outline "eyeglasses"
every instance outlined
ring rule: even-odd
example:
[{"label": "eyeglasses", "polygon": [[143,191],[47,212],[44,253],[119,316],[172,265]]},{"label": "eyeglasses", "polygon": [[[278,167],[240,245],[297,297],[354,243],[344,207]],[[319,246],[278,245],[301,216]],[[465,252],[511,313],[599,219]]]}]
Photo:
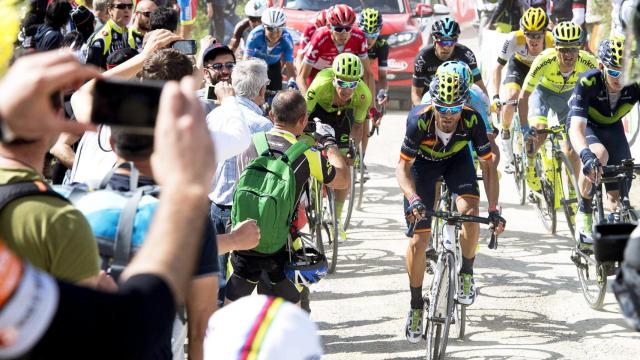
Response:
[{"label": "eyeglasses", "polygon": [[249,21],[252,22],[261,22],[261,17],[248,17]]},{"label": "eyeglasses", "polygon": [[579,48],[573,47],[569,48],[558,48],[557,50],[560,54],[565,55],[574,55],[578,53],[579,52]]},{"label": "eyeglasses", "polygon": [[352,30],[352,26],[331,26],[331,30],[334,32],[342,33],[347,32],[351,32]]},{"label": "eyeglasses", "polygon": [[434,103],[433,104],[435,109],[438,113],[443,114],[456,114],[462,111],[463,107],[464,107],[464,103],[456,106],[444,106]]},{"label": "eyeglasses", "polygon": [[622,75],[622,71],[621,70],[617,70],[609,68],[605,66],[605,69],[608,75],[614,78],[618,78]]},{"label": "eyeglasses", "polygon": [[525,37],[526,37],[532,40],[539,40],[543,38],[544,37],[544,33],[540,32],[524,32]]},{"label": "eyeglasses", "polygon": [[136,13],[140,14],[146,17],[150,17],[151,12],[147,11],[148,12],[143,12],[137,11]]},{"label": "eyeglasses", "polygon": [[280,27],[274,27],[268,26],[264,26],[264,29],[270,32],[278,32],[282,31],[282,28]]},{"label": "eyeglasses", "polygon": [[341,88],[346,89],[354,89],[357,87],[358,83],[358,81],[347,81],[336,78],[334,80],[334,85]]},{"label": "eyeglasses", "polygon": [[380,32],[378,31],[379,32],[371,33],[365,33],[365,37],[368,39],[375,39],[379,37]]},{"label": "eyeglasses", "polygon": [[206,68],[211,69],[215,71],[221,71],[223,67],[230,71],[235,67],[235,62],[228,62],[226,63],[216,63],[206,66]]},{"label": "eyeglasses", "polygon": [[116,3],[118,4],[113,4],[113,7],[117,9],[122,10],[126,9],[130,10],[133,8],[133,4],[131,3]]},{"label": "eyeglasses", "polygon": [[440,46],[446,47],[450,47],[455,45],[457,42],[457,40],[436,40],[436,44]]}]

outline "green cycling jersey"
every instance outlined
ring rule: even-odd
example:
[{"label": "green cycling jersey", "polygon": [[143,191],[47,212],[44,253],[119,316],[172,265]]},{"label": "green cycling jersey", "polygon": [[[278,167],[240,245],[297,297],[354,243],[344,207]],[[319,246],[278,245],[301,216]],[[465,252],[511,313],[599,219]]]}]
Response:
[{"label": "green cycling jersey", "polygon": [[363,80],[359,80],[350,101],[347,105],[338,107],[334,106],[334,99],[336,92],[333,85],[334,73],[332,68],[328,68],[319,72],[309,87],[305,97],[308,111],[310,115],[318,105],[327,112],[332,113],[349,109],[353,110],[355,123],[363,123],[366,118],[372,98],[371,92]]},{"label": "green cycling jersey", "polygon": [[580,50],[573,71],[567,75],[563,75],[560,71],[559,64],[557,58],[557,51],[554,47],[545,50],[537,56],[531,65],[531,68],[524,81],[524,90],[531,93],[537,85],[541,86],[556,93],[565,93],[573,90],[580,74],[591,69],[597,68],[598,61],[594,56],[585,51]]}]

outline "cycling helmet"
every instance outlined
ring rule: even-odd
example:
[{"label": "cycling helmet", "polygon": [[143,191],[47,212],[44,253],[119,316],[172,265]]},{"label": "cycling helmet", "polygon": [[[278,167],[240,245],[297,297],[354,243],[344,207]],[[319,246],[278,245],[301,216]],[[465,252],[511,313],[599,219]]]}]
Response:
[{"label": "cycling helmet", "polygon": [[547,21],[547,17],[544,10],[540,8],[529,8],[520,19],[520,29],[524,31],[542,31],[546,27]]},{"label": "cycling helmet", "polygon": [[264,26],[273,27],[278,27],[276,28],[284,27],[286,23],[286,16],[284,12],[281,8],[272,7],[267,9],[264,12],[261,17],[262,23]]},{"label": "cycling helmet", "polygon": [[322,10],[318,12],[317,12],[314,19],[314,23],[316,28],[319,28],[327,25],[327,10]]},{"label": "cycling helmet", "polygon": [[248,17],[261,17],[265,11],[268,7],[266,0],[249,0],[245,6],[245,15]]},{"label": "cycling helmet", "polygon": [[380,13],[377,9],[371,8],[366,8],[361,11],[358,17],[358,26],[364,33],[369,34],[374,34],[379,33],[382,27],[382,17]]},{"label": "cycling helmet", "polygon": [[328,268],[328,263],[326,257],[313,247],[309,246],[304,247],[299,249],[291,254],[291,259],[285,266],[285,271],[287,278],[295,284],[307,286],[318,282],[327,274]]},{"label": "cycling helmet", "polygon": [[469,88],[463,78],[457,73],[453,71],[440,71],[436,73],[430,85],[430,94],[432,99],[439,104],[448,105],[457,105],[463,102],[466,97]]},{"label": "cycling helmet", "polygon": [[329,25],[338,27],[339,26],[351,26],[355,23],[356,17],[355,13],[352,8],[347,5],[342,4],[338,4],[333,7],[327,15],[327,21]]},{"label": "cycling helmet", "polygon": [[433,37],[439,38],[454,39],[458,37],[460,33],[460,29],[459,25],[453,18],[449,17],[444,17],[434,22],[431,28],[431,33]]},{"label": "cycling helmet", "polygon": [[582,31],[580,26],[570,21],[559,22],[554,28],[553,31],[554,42],[556,47],[580,47],[581,43],[582,43],[581,39]]},{"label": "cycling helmet", "polygon": [[601,62],[606,66],[621,67],[623,66],[622,58],[624,53],[624,44],[625,40],[624,36],[620,35],[613,35],[608,39],[606,39],[601,42],[599,47],[598,56]]},{"label": "cycling helmet", "polygon": [[463,80],[467,85],[467,87],[471,87],[473,83],[473,77],[469,66],[465,62],[461,61],[446,61],[437,68],[436,74],[440,72],[454,72],[458,74]]},{"label": "cycling helmet", "polygon": [[341,53],[334,59],[332,67],[334,74],[339,77],[344,79],[353,81],[358,80],[362,77],[363,73],[363,68],[362,63],[360,59],[357,55],[350,53]]}]

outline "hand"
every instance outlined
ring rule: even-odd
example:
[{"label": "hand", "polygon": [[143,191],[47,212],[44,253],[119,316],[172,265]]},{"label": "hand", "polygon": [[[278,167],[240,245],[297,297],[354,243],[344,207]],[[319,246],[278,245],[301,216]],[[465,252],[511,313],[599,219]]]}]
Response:
[{"label": "hand", "polygon": [[28,140],[37,140],[48,134],[64,132],[81,135],[84,131],[94,129],[92,125],[66,120],[61,112],[53,108],[51,96],[55,93],[72,88],[77,88],[86,81],[100,76],[99,70],[94,67],[81,64],[70,52],[56,50],[27,56],[17,60],[0,82],[0,118],[15,137]]},{"label": "hand", "polygon": [[327,124],[322,123],[316,118],[314,119],[315,125],[314,137],[316,141],[324,147],[328,147],[337,145],[337,142],[335,138],[335,132],[334,128]]},{"label": "hand", "polygon": [[506,225],[506,220],[501,216],[499,211],[495,210],[494,211],[490,211],[488,217],[491,222],[490,229],[497,235],[501,234],[504,230]]},{"label": "hand", "polygon": [[210,35],[206,35],[199,41],[200,49],[200,53],[203,53],[204,51],[205,50],[212,45],[217,42],[216,38]]},{"label": "hand", "polygon": [[215,84],[215,93],[219,102],[221,102],[224,98],[232,96],[236,96],[233,88],[229,82],[223,81],[221,81]]},{"label": "hand", "polygon": [[236,225],[234,229],[231,231],[230,236],[232,237],[232,241],[234,245],[232,250],[249,250],[254,248],[258,245],[260,238],[260,230],[257,224],[256,220],[248,219]]},{"label": "hand", "polygon": [[211,3],[207,2],[207,16],[209,20],[212,20],[214,15],[214,11],[213,6]]},{"label": "hand", "polygon": [[288,82],[287,83],[287,87],[288,89],[299,90],[298,86],[294,78],[289,78]]},{"label": "hand", "polygon": [[381,106],[385,104],[387,102],[388,98],[388,94],[384,89],[380,89],[376,97],[377,102],[379,106]]},{"label": "hand", "polygon": [[580,153],[580,157],[583,164],[582,173],[593,183],[595,183],[598,169],[601,165],[597,157],[589,148],[584,148]]},{"label": "hand", "polygon": [[158,50],[166,48],[174,42],[183,39],[179,36],[166,29],[159,29],[149,32],[145,35],[143,47],[141,54],[143,54],[144,58],[147,59]]},{"label": "hand", "polygon": [[491,112],[495,112],[496,113],[501,109],[502,105],[501,101],[500,100],[499,95],[494,95],[494,96],[491,102],[491,107],[490,105]]},{"label": "hand", "polygon": [[96,287],[97,290],[110,293],[114,293],[118,291],[118,286],[112,277],[103,270],[101,270],[98,276]]},{"label": "hand", "polygon": [[185,188],[194,185],[209,189],[211,185],[216,166],[214,149],[204,117],[203,109],[193,91],[193,78],[186,77],[179,83],[171,81],[165,85],[161,95],[157,120],[154,135],[154,152],[151,158],[151,164],[155,179],[161,185]]},{"label": "hand", "polygon": [[426,212],[426,208],[422,202],[420,198],[418,198],[412,201],[407,211],[406,216],[408,222],[420,221],[424,216]]},{"label": "hand", "polygon": [[376,107],[371,107],[369,110],[369,117],[372,121],[372,123],[374,127],[378,127],[380,124],[382,116],[382,113],[375,108]]}]

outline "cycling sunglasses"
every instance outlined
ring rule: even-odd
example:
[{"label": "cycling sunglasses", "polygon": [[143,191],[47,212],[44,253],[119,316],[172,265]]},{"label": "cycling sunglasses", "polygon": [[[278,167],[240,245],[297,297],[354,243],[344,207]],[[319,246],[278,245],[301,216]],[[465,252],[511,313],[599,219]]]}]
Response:
[{"label": "cycling sunglasses", "polygon": [[544,37],[544,33],[542,32],[524,32],[525,37],[526,37],[532,40],[539,40],[543,38]]},{"label": "cycling sunglasses", "polygon": [[436,44],[440,46],[449,47],[454,46],[457,42],[457,40],[436,40]]},{"label": "cycling sunglasses", "polygon": [[563,55],[574,55],[578,53],[579,52],[579,48],[575,47],[570,47],[568,48],[558,48],[557,51]]},{"label": "cycling sunglasses", "polygon": [[621,70],[617,70],[609,68],[605,66],[605,69],[608,75],[614,78],[618,78],[622,75],[622,71]]},{"label": "cycling sunglasses", "polygon": [[133,8],[133,4],[131,3],[125,4],[127,3],[117,3],[119,4],[114,4],[113,7],[117,9],[122,10],[126,9],[130,10]]},{"label": "cycling sunglasses", "polygon": [[435,109],[438,113],[443,114],[456,114],[462,111],[464,106],[464,103],[456,106],[444,106],[434,103],[433,104]]},{"label": "cycling sunglasses", "polygon": [[150,11],[144,12],[143,12],[137,11],[139,12],[135,12],[142,15],[148,18],[149,18],[151,13]]},{"label": "cycling sunglasses", "polygon": [[331,26],[331,30],[334,32],[342,33],[347,32],[351,32],[352,30],[352,26]]},{"label": "cycling sunglasses", "polygon": [[215,71],[221,71],[223,67],[227,67],[225,68],[230,71],[235,67],[235,62],[229,62],[225,63],[217,63],[206,66],[206,67]]},{"label": "cycling sunglasses", "polygon": [[346,89],[354,89],[357,87],[358,83],[358,81],[347,81],[336,78],[334,80],[334,85],[341,88]]},{"label": "cycling sunglasses", "polygon": [[381,32],[377,32],[373,33],[365,33],[365,37],[368,39],[375,39],[379,37],[380,33]]},{"label": "cycling sunglasses", "polygon": [[265,30],[266,30],[270,32],[278,32],[282,30],[282,28],[280,27],[274,27],[268,26],[264,26]]}]

